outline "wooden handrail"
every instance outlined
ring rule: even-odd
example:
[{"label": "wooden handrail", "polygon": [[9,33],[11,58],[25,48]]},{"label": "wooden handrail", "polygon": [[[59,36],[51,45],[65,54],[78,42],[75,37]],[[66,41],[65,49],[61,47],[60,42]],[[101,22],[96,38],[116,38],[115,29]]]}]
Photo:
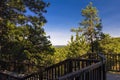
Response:
[{"label": "wooden handrail", "polygon": [[[81,78],[84,78],[84,77],[82,77],[81,75],[84,75],[85,76],[85,73],[89,73],[90,71],[93,71],[96,70],[98,68],[98,71],[100,71],[101,72],[99,69],[99,68],[102,69],[103,72],[102,72],[102,75],[103,75],[102,79],[101,79],[101,76],[100,76],[100,78],[98,77],[97,80],[106,80],[106,69],[105,69],[105,65],[104,66],[106,59],[104,55],[101,54],[98,54],[98,55],[102,60],[100,62],[97,62],[98,63],[92,64],[92,65],[88,66],[80,70],[77,71],[75,72],[73,72],[58,78],[57,80],[69,80],[69,79],[74,79],[74,80],[77,80],[76,78],[79,77],[79,78],[81,77]],[[87,78],[83,80],[87,80]],[[86,74],[87,76],[88,74]],[[101,74],[100,74],[101,75]],[[93,78],[94,79],[94,78]],[[82,79],[81,80],[82,80]],[[92,80],[92,79],[91,79]]]},{"label": "wooden handrail", "polygon": [[61,65],[68,62],[69,61],[76,61],[74,60],[79,61],[91,61],[98,62],[100,60],[92,59],[86,59],[74,58],[70,58],[72,59],[67,59],[56,64],[54,64],[45,68],[45,70],[47,70],[54,67]]},{"label": "wooden handrail", "polygon": [[64,76],[58,78],[57,80],[63,80],[68,79],[75,76],[75,77],[80,76],[77,74],[85,74],[83,73],[88,72],[92,70],[97,68],[102,65],[101,62],[99,62],[97,63],[84,68],[81,70],[75,71],[77,72],[70,73]]},{"label": "wooden handrail", "polygon": [[[29,75],[25,75],[25,76],[21,78],[22,77],[18,77],[7,75],[8,76],[9,76],[13,78],[15,78],[15,80],[23,80],[28,79],[33,80],[39,77],[39,78],[41,77],[41,79],[39,80],[45,80],[43,79],[50,80],[54,80],[58,79],[59,80],[63,80],[63,78],[70,80],[67,78],[75,78],[74,80],[81,80],[76,77],[81,78],[79,77],[83,76],[87,78],[91,78],[90,76],[92,75],[93,77],[93,74],[97,76],[99,75],[101,76],[102,74],[102,77],[97,77],[100,79],[96,79],[96,80],[105,80],[106,74],[105,76],[106,72],[105,66],[107,65],[108,69],[109,70],[113,70],[120,71],[120,66],[118,68],[118,65],[120,65],[120,58],[120,54],[97,54],[93,53],[95,54],[86,54],[80,57],[83,57],[81,58],[71,59],[67,59],[61,62],[48,67],[44,68],[43,73],[42,72],[34,73]],[[95,80],[95,79],[86,79],[87,80]],[[84,66],[81,68],[79,68],[79,66]],[[43,77],[45,76],[45,78],[42,78]],[[88,63],[90,62],[91,64]],[[106,62],[107,60],[107,64]],[[85,80],[84,78],[83,80]],[[94,73],[95,72],[97,73]]]}]

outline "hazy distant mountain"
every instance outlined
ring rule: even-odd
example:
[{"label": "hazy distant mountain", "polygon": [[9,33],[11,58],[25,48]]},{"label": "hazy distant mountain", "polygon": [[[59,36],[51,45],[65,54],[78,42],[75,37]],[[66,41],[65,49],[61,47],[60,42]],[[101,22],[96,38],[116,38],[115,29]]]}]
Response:
[{"label": "hazy distant mountain", "polygon": [[54,47],[58,47],[56,48],[67,46],[65,45],[53,45]]}]

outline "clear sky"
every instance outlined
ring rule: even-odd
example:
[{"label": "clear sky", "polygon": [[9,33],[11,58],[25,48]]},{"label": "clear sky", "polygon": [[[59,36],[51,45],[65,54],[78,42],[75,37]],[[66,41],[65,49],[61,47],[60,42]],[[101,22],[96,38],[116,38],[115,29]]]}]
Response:
[{"label": "clear sky", "polygon": [[50,2],[51,5],[47,8],[47,12],[48,11],[45,15],[46,18],[48,22],[45,24],[44,28],[46,33],[51,37],[50,39],[53,45],[66,45],[70,39],[70,38],[73,33],[71,32],[70,31],[71,28],[75,28],[79,26],[79,24],[83,18],[81,15],[81,10],[87,6],[90,1],[92,1],[94,6],[99,10],[99,15],[102,20],[103,30],[104,33],[109,33],[111,36],[116,37],[120,37],[120,0],[46,0],[44,1]]}]

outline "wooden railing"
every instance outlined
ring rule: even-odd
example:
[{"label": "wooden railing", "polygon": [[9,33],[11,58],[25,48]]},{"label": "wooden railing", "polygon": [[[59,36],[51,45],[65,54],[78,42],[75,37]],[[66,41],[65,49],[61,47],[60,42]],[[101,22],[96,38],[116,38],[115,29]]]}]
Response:
[{"label": "wooden railing", "polygon": [[24,76],[19,74],[19,75],[15,73],[15,74],[12,72],[6,72],[8,73],[4,72],[0,72],[0,80],[43,80],[42,77],[42,76],[40,72],[36,73],[33,73],[29,75],[24,75]]},{"label": "wooden railing", "polygon": [[[120,72],[120,54],[110,53],[106,54],[104,54],[106,58],[106,63],[107,71],[109,71]],[[90,53],[86,54],[82,56],[81,57],[81,58],[88,59],[95,59],[100,60],[99,56],[97,55],[99,54],[93,53]]]},{"label": "wooden railing", "polygon": [[0,60],[0,80],[39,80],[37,79],[42,80],[41,77],[43,76],[41,74],[44,69],[44,67],[42,66],[38,66],[34,64],[29,63],[17,62],[13,61],[13,62],[8,61]]},{"label": "wooden railing", "polygon": [[5,70],[18,73],[20,74],[23,73],[21,74],[25,73],[23,74],[28,74],[40,71],[44,68],[44,66],[40,66],[30,63],[20,62],[10,61],[0,60],[0,72],[1,70],[4,71]]},{"label": "wooden railing", "polygon": [[104,56],[103,55],[99,55],[101,60],[101,61],[94,64],[88,66],[82,69],[75,72],[73,72],[58,78],[57,80],[106,80],[106,72],[105,61],[106,61]]},{"label": "wooden railing", "polygon": [[98,60],[88,59],[89,60],[83,59],[68,59],[64,61],[59,63],[46,68],[43,74],[44,77],[42,78],[48,80],[53,80],[57,79],[57,78],[65,75],[71,73],[82,69],[88,66],[96,63],[97,61],[98,63]]},{"label": "wooden railing", "polygon": [[110,53],[109,54],[105,54],[106,58],[106,62],[107,70],[108,71],[120,72],[120,54],[116,54]]},{"label": "wooden railing", "polygon": [[[104,57],[104,56],[100,57],[98,57],[102,55],[94,54],[85,54],[87,55],[83,55],[81,58],[77,59],[68,59],[61,62],[45,68],[41,71],[43,72],[34,73],[27,75],[22,76],[16,75],[18,76],[8,74],[1,72],[0,73],[0,80],[7,80],[7,79],[12,80],[73,80],[71,79],[78,80],[105,80],[106,75],[106,69],[108,70],[109,71],[120,71],[120,54],[103,54],[105,55],[106,59],[102,57]],[[105,66],[108,67],[105,69]],[[2,78],[6,78],[6,79],[2,79]],[[105,64],[106,62],[106,66]],[[3,77],[4,76],[6,77]]]},{"label": "wooden railing", "polygon": [[81,70],[75,71],[77,72],[70,73],[64,76],[58,78],[58,80],[105,80],[105,77],[103,77],[104,75],[103,76],[104,72],[102,68],[103,66],[100,62],[95,64],[89,66],[89,67],[84,68]]},{"label": "wooden railing", "polygon": [[10,74],[10,72],[5,72],[7,73],[1,72],[0,73],[0,80],[4,80],[1,78],[5,78],[11,80],[55,80],[60,77],[70,73],[75,72],[84,68],[88,66],[96,63],[97,62],[99,61],[97,60],[91,59],[85,60],[87,59],[68,59],[66,60],[61,62],[57,64],[55,64],[49,67],[45,68],[43,72],[33,73],[33,74],[21,76],[22,75],[13,75],[13,73]]},{"label": "wooden railing", "polygon": [[[33,73],[25,75],[21,74],[17,74],[13,75],[15,73],[9,72],[4,72],[0,70],[0,80],[6,80],[6,79],[13,80],[38,80],[36,79],[43,80],[72,80],[72,79],[77,80],[105,80],[106,78],[105,79],[106,74],[104,73],[106,73],[105,66],[107,67],[107,70],[110,71],[119,71],[120,73],[120,54],[104,54],[106,58],[106,65],[105,64],[105,58],[104,60],[102,55],[102,57],[98,57],[101,55],[95,54],[86,54],[81,57],[82,58],[76,59],[68,59],[57,64],[55,64],[49,67],[42,69],[42,71],[41,72]],[[0,69],[4,69],[6,68],[2,65],[6,65],[7,66],[9,62],[4,63],[4,62],[0,61],[0,64],[3,66],[0,66]],[[26,65],[30,67],[31,66],[35,66],[31,64],[24,64]],[[16,64],[17,66],[17,63],[12,62],[12,64]],[[24,65],[23,62],[22,64]],[[32,69],[31,67],[30,69]],[[41,69],[40,67],[39,69]],[[4,77],[5,79],[3,79]]]}]

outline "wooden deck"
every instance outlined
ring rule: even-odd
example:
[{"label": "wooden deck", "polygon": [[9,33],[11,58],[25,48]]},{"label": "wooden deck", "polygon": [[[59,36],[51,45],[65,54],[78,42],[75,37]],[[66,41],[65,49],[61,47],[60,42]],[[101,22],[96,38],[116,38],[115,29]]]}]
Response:
[{"label": "wooden deck", "polygon": [[107,80],[120,80],[120,72],[115,73],[111,72],[108,72],[107,75]]}]

